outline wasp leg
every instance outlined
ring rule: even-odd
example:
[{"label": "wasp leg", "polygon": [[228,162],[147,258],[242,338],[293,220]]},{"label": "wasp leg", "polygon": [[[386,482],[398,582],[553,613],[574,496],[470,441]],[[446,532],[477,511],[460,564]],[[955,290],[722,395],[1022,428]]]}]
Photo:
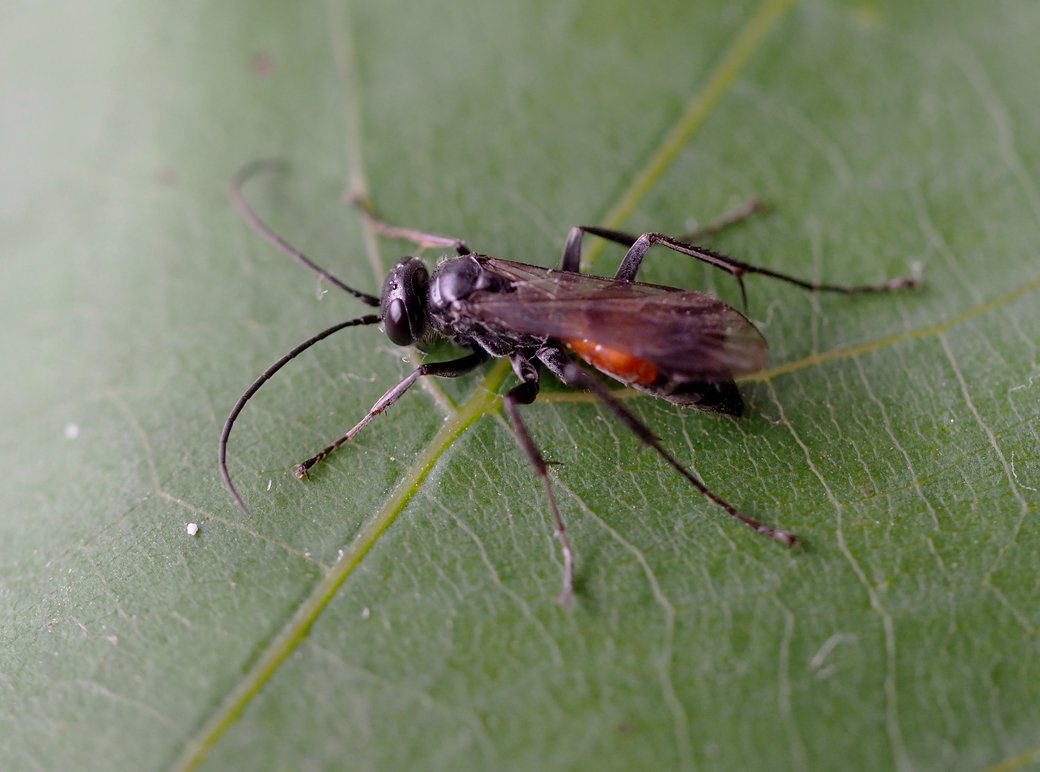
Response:
[{"label": "wasp leg", "polygon": [[[562,270],[580,272],[581,239],[585,232],[630,247],[639,239],[639,235],[593,226],[578,226],[570,230],[563,252],[562,261]],[[724,214],[712,222],[694,231],[678,237],[680,241],[695,243],[698,239],[714,235],[745,220],[754,214],[765,210],[765,205],[760,199],[750,198],[734,209]]]},{"label": "wasp leg", "polygon": [[747,199],[738,206],[724,213],[716,219],[692,231],[682,234],[678,238],[682,241],[695,243],[700,239],[716,235],[740,223],[758,213],[764,212],[768,208],[765,202],[758,198],[752,197]]},{"label": "wasp leg", "polygon": [[703,495],[730,515],[755,531],[788,547],[794,547],[799,544],[795,534],[768,526],[743,513],[730,503],[713,492],[665,449],[649,427],[633,414],[598,381],[575,363],[560,349],[549,347],[540,350],[535,356],[565,384],[591,390],[641,442],[651,448]]},{"label": "wasp leg", "polygon": [[461,358],[444,362],[425,363],[416,368],[398,383],[382,395],[364,417],[341,437],[310,458],[298,464],[295,470],[296,477],[301,479],[306,476],[311,468],[344,444],[350,441],[376,416],[382,413],[397,401],[419,378],[424,376],[457,377],[469,372],[488,359],[484,352],[474,352]]},{"label": "wasp leg", "polygon": [[406,240],[415,244],[422,249],[433,247],[438,248],[453,248],[460,255],[467,255],[473,252],[461,239],[393,225],[381,219],[373,212],[370,202],[363,194],[351,194],[347,197],[353,203],[367,223],[376,231],[387,237]]},{"label": "wasp leg", "polygon": [[740,288],[744,309],[748,308],[746,290],[743,278],[745,274],[757,274],[783,281],[809,291],[832,292],[850,295],[855,294],[877,293],[918,287],[918,280],[914,277],[898,277],[881,283],[861,285],[833,284],[806,280],[791,275],[752,265],[720,253],[664,234],[648,232],[635,237],[626,233],[593,227],[583,226],[571,230],[564,251],[564,270],[577,270],[581,235],[587,233],[630,246],[614,278],[623,281],[635,281],[642,262],[647,252],[653,245],[658,244],[679,253],[687,255],[727,272],[737,280]]},{"label": "wasp leg", "polygon": [[564,563],[562,585],[557,601],[561,606],[568,606],[573,595],[574,573],[574,565],[573,554],[562,517],[558,508],[547,472],[547,465],[534,442],[519,412],[518,406],[530,404],[537,398],[539,390],[539,380],[538,367],[523,355],[515,354],[510,357],[512,365],[521,382],[507,393],[503,399],[503,406],[510,420],[517,440],[541,481],[548,501],[554,524],[555,534],[560,543]]},{"label": "wasp leg", "polygon": [[806,280],[765,268],[757,267],[722,254],[658,233],[643,233],[629,249],[619,268],[615,278],[624,281],[633,281],[647,251],[656,243],[676,252],[690,256],[726,271],[735,277],[739,283],[745,308],[747,304],[743,278],[744,274],[759,274],[786,282],[809,291],[822,291],[846,294],[876,293],[916,287],[918,282],[914,277],[900,277],[876,284],[858,285],[832,284]]}]

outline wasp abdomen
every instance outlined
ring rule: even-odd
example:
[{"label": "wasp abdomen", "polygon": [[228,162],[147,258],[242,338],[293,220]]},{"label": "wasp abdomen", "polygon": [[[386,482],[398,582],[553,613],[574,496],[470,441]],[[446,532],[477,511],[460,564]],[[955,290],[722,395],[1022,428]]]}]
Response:
[{"label": "wasp abdomen", "polygon": [[623,350],[610,348],[587,339],[572,339],[562,341],[567,348],[596,369],[626,384],[650,387],[658,380],[658,368],[654,363]]}]

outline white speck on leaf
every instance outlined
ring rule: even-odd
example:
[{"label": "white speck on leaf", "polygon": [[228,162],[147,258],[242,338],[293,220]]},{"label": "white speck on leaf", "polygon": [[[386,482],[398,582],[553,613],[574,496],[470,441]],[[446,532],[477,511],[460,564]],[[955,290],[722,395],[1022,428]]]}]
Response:
[{"label": "white speck on leaf", "polygon": [[189,536],[196,536],[199,531],[199,525],[193,522],[189,522],[186,526],[185,530]]},{"label": "white speck on leaf", "polygon": [[1033,491],[1037,491],[1037,488],[1027,485],[1019,480],[1018,475],[1015,469],[1014,456],[1014,451],[1012,451],[1010,457],[1010,470],[1016,482],[1022,487]]},{"label": "white speck on leaf", "polygon": [[1009,394],[1014,392],[1032,387],[1034,380],[1038,377],[1040,377],[1040,374],[1034,372],[1034,373],[1029,376],[1028,382],[1024,384],[1020,384],[1013,387],[1008,390]]},{"label": "white speck on leaf", "polygon": [[69,440],[74,440],[79,436],[80,430],[78,424],[72,422],[65,424],[64,431],[64,437]]}]

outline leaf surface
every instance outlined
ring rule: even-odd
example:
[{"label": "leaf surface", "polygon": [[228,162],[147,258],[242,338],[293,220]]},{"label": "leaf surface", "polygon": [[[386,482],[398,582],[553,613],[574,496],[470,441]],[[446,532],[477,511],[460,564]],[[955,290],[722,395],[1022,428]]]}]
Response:
[{"label": "leaf surface", "polygon": [[[0,32],[2,309],[0,548],[0,764],[2,768],[394,768],[629,769],[1024,768],[1038,760],[1038,488],[1040,120],[1036,4],[755,2],[401,3],[373,4],[96,3],[56,15],[42,5],[11,9]],[[771,268],[826,281],[873,282],[921,269],[921,292],[871,297],[814,296],[752,276],[749,311],[771,344],[768,369],[741,383],[750,410],[739,422],[636,396],[625,402],[716,491],[758,518],[800,534],[807,548],[790,553],[729,520],[640,445],[591,398],[549,385],[524,415],[547,458],[578,561],[575,607],[555,607],[561,563],[542,492],[501,415],[497,396],[513,379],[500,363],[467,378],[417,387],[301,485],[291,467],[341,433],[413,365],[374,328],[349,330],[298,359],[249,403],[231,440],[231,469],[254,514],[237,513],[216,474],[216,435],[234,400],[264,367],[308,334],[367,310],[291,265],[234,217],[225,188],[236,168],[262,157],[287,158],[292,172],[251,181],[249,199],[280,233],[349,284],[371,293],[407,245],[368,234],[341,194],[366,191],[380,213],[400,224],[462,236],[475,250],[541,265],[555,265],[568,227],[580,223],[680,233],[758,195],[771,211],[713,239],[709,246]],[[729,278],[665,251],[648,257],[646,280],[740,297]],[[592,270],[609,275],[622,252],[588,242]]]}]

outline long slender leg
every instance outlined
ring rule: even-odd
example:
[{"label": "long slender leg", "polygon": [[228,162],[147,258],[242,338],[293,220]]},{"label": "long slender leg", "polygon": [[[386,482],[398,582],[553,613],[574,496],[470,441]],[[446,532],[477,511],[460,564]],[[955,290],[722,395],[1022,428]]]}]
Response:
[{"label": "long slender leg", "polygon": [[296,477],[301,479],[306,477],[310,469],[344,444],[350,441],[376,416],[382,413],[397,401],[419,378],[424,376],[457,377],[470,371],[487,359],[483,352],[474,352],[461,358],[444,362],[425,363],[416,368],[398,383],[382,395],[364,417],[341,437],[310,458],[298,464],[295,470]]},{"label": "long slender leg", "polygon": [[738,206],[720,216],[714,220],[692,231],[682,234],[678,238],[682,241],[690,243],[696,243],[702,238],[713,236],[738,224],[748,218],[767,209],[767,205],[760,198],[752,197],[747,199]]},{"label": "long slender leg", "polygon": [[573,595],[574,567],[573,554],[562,517],[558,508],[547,472],[547,465],[534,442],[519,412],[518,406],[531,404],[537,396],[539,389],[538,370],[536,365],[522,355],[517,354],[510,357],[514,370],[522,382],[507,393],[503,399],[503,406],[512,424],[517,441],[530,461],[542,483],[553,518],[555,533],[560,542],[564,565],[563,572],[562,588],[557,600],[560,605],[568,606]]},{"label": "long slender leg", "polygon": [[351,194],[347,197],[356,207],[364,218],[374,230],[390,238],[395,238],[410,241],[422,249],[434,247],[455,249],[459,255],[471,254],[471,250],[461,239],[393,225],[379,218],[372,210],[370,202],[363,195]]},{"label": "long slender leg", "polygon": [[587,389],[593,392],[641,442],[650,447],[702,494],[729,514],[755,531],[788,547],[798,546],[798,540],[795,534],[766,525],[743,513],[734,506],[713,492],[684,466],[662,447],[659,440],[648,427],[633,414],[600,383],[576,364],[560,349],[549,347],[540,350],[536,356],[552,372],[566,384]]},{"label": "long slender leg", "polygon": [[614,278],[624,281],[634,280],[646,252],[656,243],[676,252],[685,254],[726,271],[739,279],[745,274],[752,273],[771,277],[811,291],[826,291],[847,294],[882,292],[917,286],[916,278],[902,277],[876,284],[858,285],[830,284],[806,280],[765,268],[757,267],[728,256],[658,233],[643,233],[630,247]]},{"label": "long slender leg", "polygon": [[[629,247],[637,241],[639,236],[624,232],[591,226],[578,226],[571,229],[566,240],[562,258],[562,270],[580,272],[581,241],[584,233],[589,233]],[[764,210],[766,205],[759,199],[750,198],[734,209],[725,213],[715,220],[696,230],[678,237],[682,242],[695,242],[700,238],[715,235],[741,222],[754,214]]]},{"label": "long slender leg", "polygon": [[634,281],[644,257],[651,246],[658,244],[679,253],[685,254],[729,273],[737,280],[741,291],[743,306],[747,307],[746,289],[743,278],[744,274],[758,274],[789,283],[809,291],[822,291],[849,294],[876,293],[916,287],[919,283],[915,277],[900,277],[876,284],[858,285],[832,284],[805,280],[791,275],[752,265],[720,253],[663,234],[648,232],[635,237],[631,234],[589,226],[581,226],[572,230],[568,237],[564,251],[564,270],[575,270],[580,262],[580,242],[582,233],[589,233],[630,247],[614,278],[623,281]]}]

